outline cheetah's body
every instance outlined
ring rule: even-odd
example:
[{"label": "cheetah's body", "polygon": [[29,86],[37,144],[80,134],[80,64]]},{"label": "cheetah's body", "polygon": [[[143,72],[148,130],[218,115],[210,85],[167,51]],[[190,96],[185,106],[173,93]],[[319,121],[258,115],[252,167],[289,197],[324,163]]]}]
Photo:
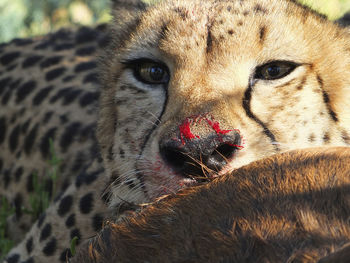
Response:
[{"label": "cheetah's body", "polygon": [[[249,162],[283,151],[314,146],[350,145],[350,55],[350,35],[347,31],[306,8],[288,0],[178,1],[164,1],[155,7],[147,8],[141,4],[127,9],[121,14],[116,6],[116,22],[112,23],[110,35],[113,40],[105,50],[100,69],[102,78],[101,89],[96,81],[95,51],[99,49],[98,40],[106,35],[102,32],[58,34],[18,47],[15,42],[2,46],[0,76],[3,106],[0,117],[0,129],[6,130],[1,153],[4,194],[21,206],[30,188],[30,174],[37,169],[41,175],[47,166],[48,138],[53,137],[58,156],[64,160],[58,189],[68,187],[32,228],[24,240],[10,254],[8,262],[34,262],[65,261],[71,237],[87,238],[101,226],[101,220],[106,217],[107,209],[101,198],[102,192],[111,209],[120,208],[120,203],[137,203],[146,202],[194,184],[201,180],[221,175]],[[97,138],[100,144],[103,163],[99,163],[94,134],[97,118],[98,122]],[[269,71],[276,65],[285,73],[272,79]],[[96,103],[99,92],[101,97],[98,118]],[[23,174],[16,176],[22,166]]]}]

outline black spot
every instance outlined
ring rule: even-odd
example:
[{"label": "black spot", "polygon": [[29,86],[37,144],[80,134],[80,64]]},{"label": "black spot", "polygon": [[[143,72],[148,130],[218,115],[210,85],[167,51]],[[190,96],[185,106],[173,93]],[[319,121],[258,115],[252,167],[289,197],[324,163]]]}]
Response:
[{"label": "black spot", "polygon": [[40,242],[41,242],[45,240],[51,235],[52,231],[52,229],[51,224],[47,223],[43,228],[40,234],[40,240],[39,238]]},{"label": "black spot", "polygon": [[[349,134],[345,131],[342,131],[342,138],[345,143],[349,144],[350,142],[350,138]],[[0,169],[1,171],[1,167]]]},{"label": "black spot", "polygon": [[5,188],[7,188],[10,182],[11,177],[10,176],[10,171],[11,170],[8,169],[4,170],[3,177],[4,177],[3,179]]},{"label": "black spot", "polygon": [[122,159],[125,158],[125,152],[121,147],[119,151],[120,156]]},{"label": "black spot", "polygon": [[40,62],[40,67],[43,68],[45,68],[53,66],[57,64],[61,61],[63,57],[61,56],[53,56],[55,57],[50,57],[46,59],[41,63]]},{"label": "black spot", "polygon": [[99,81],[98,74],[96,73],[92,73],[88,74],[84,77],[83,82],[84,84],[89,83],[99,83]]},{"label": "black spot", "polygon": [[9,77],[5,77],[7,78],[0,79],[0,95],[5,91],[7,86],[8,86],[12,79]]},{"label": "black spot", "polygon": [[78,238],[77,243],[78,244],[81,238],[81,234],[79,229],[76,228],[74,229],[70,232],[70,236],[72,240],[74,237],[77,237]]},{"label": "black spot", "polygon": [[106,35],[102,37],[101,37],[98,42],[99,47],[103,48],[107,46],[111,41],[112,39],[110,35]]},{"label": "black spot", "polygon": [[2,104],[5,105],[8,103],[11,97],[12,93],[13,90],[8,90],[4,95],[2,98]]},{"label": "black spot", "polygon": [[17,89],[17,88],[22,81],[22,79],[18,79],[14,81],[13,81],[9,86],[11,90]]},{"label": "black spot", "polygon": [[56,250],[56,243],[57,243],[55,238],[53,237],[46,245],[43,249],[43,253],[47,256],[50,256],[54,254]]},{"label": "black spot", "polygon": [[84,152],[79,151],[78,154],[77,154],[72,167],[71,171],[75,174],[81,169],[86,159],[87,159],[84,153]]},{"label": "black spot", "polygon": [[71,103],[80,95],[82,91],[77,89],[72,88],[74,87],[69,87],[69,92],[68,92],[65,94],[64,95],[62,105],[67,105]]},{"label": "black spot", "polygon": [[50,100],[51,103],[54,103],[61,98],[64,98],[66,95],[67,94],[69,93],[71,88],[62,88],[64,89],[60,89]]},{"label": "black spot", "polygon": [[0,63],[4,65],[8,65],[9,64],[19,57],[20,56],[20,52],[16,51],[12,52],[11,52],[4,55],[0,57]]},{"label": "black spot", "polygon": [[73,75],[69,75],[63,78],[63,82],[66,82],[64,83],[69,82],[75,78],[75,76]]},{"label": "black spot", "polygon": [[60,139],[60,145],[63,151],[66,151],[67,149],[72,143],[75,139],[76,135],[80,134],[79,133],[79,130],[81,126],[82,125],[78,122],[73,122],[67,127],[66,128]]},{"label": "black spot", "polygon": [[31,237],[27,240],[26,244],[26,248],[29,255],[32,251],[33,247],[33,238]]},{"label": "black spot", "polygon": [[59,260],[62,262],[68,262],[68,259],[72,257],[72,255],[70,249],[66,248],[68,249],[65,249],[61,254]]},{"label": "black spot", "polygon": [[47,81],[51,81],[61,76],[66,70],[64,67],[60,67],[53,69],[47,72],[45,76],[45,78]]},{"label": "black spot", "polygon": [[61,191],[64,192],[65,192],[65,191],[69,186],[71,182],[70,181],[67,177],[63,182],[61,186]]},{"label": "black spot", "polygon": [[22,263],[34,263],[34,261],[33,257],[30,257],[30,258],[26,260],[21,262]]},{"label": "black spot", "polygon": [[12,131],[11,132],[9,138],[9,147],[12,153],[13,152],[17,149],[18,143],[20,131],[21,130],[20,125],[16,125]]},{"label": "black spot", "polygon": [[92,103],[96,103],[97,102],[99,97],[99,93],[97,92],[89,92],[85,93],[80,99],[79,102],[82,107],[84,107]]},{"label": "black spot", "polygon": [[13,70],[17,67],[17,64],[13,64],[15,65],[8,66],[6,69],[7,72],[9,72]]},{"label": "black spot", "polygon": [[36,85],[36,81],[32,80],[21,85],[17,91],[17,94],[16,103],[18,103],[24,100],[26,97],[28,95],[35,89]]},{"label": "black spot", "polygon": [[14,254],[10,255],[6,260],[7,260],[7,263],[18,263],[19,259],[20,259],[20,255],[18,254]]},{"label": "black spot", "polygon": [[15,173],[15,178],[16,182],[20,182],[19,181],[23,173],[23,168],[22,167],[18,167]]},{"label": "black spot", "polygon": [[17,193],[14,200],[15,210],[16,217],[19,219],[21,217],[22,213],[23,198],[21,194],[19,193]]},{"label": "black spot", "polygon": [[33,191],[34,190],[33,181],[34,176],[33,173],[30,173],[28,177],[27,176],[27,181],[26,188],[29,193]]},{"label": "black spot", "polygon": [[309,137],[308,139],[310,142],[314,142],[315,140],[315,134],[312,133]]},{"label": "black spot", "polygon": [[23,46],[28,45],[34,42],[33,41],[32,39],[26,39],[16,38],[12,40],[11,43],[15,44],[17,46]]},{"label": "black spot", "polygon": [[91,55],[96,51],[96,47],[94,46],[91,46],[87,47],[83,47],[76,50],[76,55],[81,56],[87,56]]},{"label": "black spot", "polygon": [[43,120],[43,124],[44,124],[48,123],[51,118],[52,117],[54,112],[50,111],[49,111],[45,113]]},{"label": "black spot", "polygon": [[35,125],[31,130],[27,136],[26,137],[24,143],[24,149],[26,154],[29,155],[31,151],[35,141],[37,133],[38,127],[38,125]]},{"label": "black spot", "polygon": [[177,7],[172,10],[177,13],[181,18],[183,20],[184,20],[188,19],[189,15],[188,14],[189,11],[185,8],[181,7]]},{"label": "black spot", "polygon": [[61,124],[64,124],[68,122],[69,120],[67,116],[67,114],[63,114],[59,116]]},{"label": "black spot", "polygon": [[103,173],[103,168],[102,170],[98,170],[94,172],[88,173],[84,173],[86,172],[81,173],[77,176],[75,184],[78,189],[84,182],[87,185],[89,185],[95,181],[98,177],[99,175]]},{"label": "black spot", "polygon": [[107,159],[110,161],[113,161],[114,159],[113,144],[109,146],[108,151]]},{"label": "black spot", "polygon": [[96,232],[101,230],[101,229],[103,225],[104,218],[99,214],[95,214],[92,220],[92,226],[93,228]]},{"label": "black spot", "polygon": [[74,48],[74,44],[72,43],[62,43],[64,44],[59,44],[55,45],[53,49],[55,50],[53,51],[61,51],[70,49]]},{"label": "black spot", "polygon": [[261,26],[260,28],[259,35],[260,43],[263,43],[265,39],[266,35],[266,28],[265,26]]},{"label": "black spot", "polygon": [[65,223],[68,228],[69,228],[75,225],[75,215],[74,213],[72,214],[67,218]]},{"label": "black spot", "polygon": [[40,50],[45,49],[50,46],[50,42],[48,41],[42,41],[42,42],[35,46],[34,49],[35,50]]},{"label": "black spot", "polygon": [[52,129],[48,130],[42,138],[40,145],[40,149],[42,156],[46,159],[50,158],[50,138],[53,142],[55,138],[56,128],[50,128]]},{"label": "black spot", "polygon": [[25,59],[22,64],[22,68],[27,68],[33,66],[39,62],[43,57],[43,56],[38,55],[34,55],[32,56],[31,56]]},{"label": "black spot", "polygon": [[45,220],[46,216],[46,213],[45,212],[43,213],[39,216],[38,223],[38,227],[40,228]]},{"label": "black spot", "polygon": [[6,121],[5,117],[1,117],[0,120],[0,144],[2,144],[6,136]]},{"label": "black spot", "polygon": [[259,13],[266,14],[267,12],[267,10],[260,5],[258,4],[254,7],[254,11],[257,13]]},{"label": "black spot", "polygon": [[328,132],[326,132],[323,137],[324,144],[325,143],[329,143],[330,139],[330,136]]},{"label": "black spot", "polygon": [[76,43],[80,44],[88,42],[95,41],[97,37],[97,31],[87,27],[83,27],[78,30],[75,41],[76,41]]},{"label": "black spot", "polygon": [[77,73],[82,72],[84,71],[93,69],[97,67],[97,65],[95,61],[90,61],[88,62],[84,62],[80,63],[76,66],[74,70],[76,74]]},{"label": "black spot", "polygon": [[88,193],[80,199],[80,203],[79,205],[81,213],[86,214],[90,213],[93,207],[93,193]]},{"label": "black spot", "polygon": [[21,130],[21,131],[23,134],[26,133],[29,126],[31,122],[31,119],[30,118],[22,125]]},{"label": "black spot", "polygon": [[48,95],[53,89],[53,86],[49,86],[45,88],[40,90],[34,97],[32,103],[35,106],[37,106],[41,104],[42,102]]},{"label": "black spot", "polygon": [[72,206],[73,202],[73,197],[70,195],[68,195],[61,199],[58,209],[58,215],[62,217],[63,216],[67,213],[68,213]]}]

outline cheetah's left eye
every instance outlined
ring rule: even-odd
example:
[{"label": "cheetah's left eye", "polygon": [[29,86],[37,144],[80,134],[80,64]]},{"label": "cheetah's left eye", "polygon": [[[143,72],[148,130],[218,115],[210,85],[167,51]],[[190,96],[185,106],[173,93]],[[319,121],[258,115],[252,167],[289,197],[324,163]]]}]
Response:
[{"label": "cheetah's left eye", "polygon": [[136,59],[138,60],[133,60],[125,62],[124,63],[128,68],[132,69],[134,75],[137,80],[147,84],[151,84],[155,85],[160,84],[166,84],[168,83],[170,78],[169,75],[169,71],[167,67],[167,66],[160,62],[149,60],[151,59]]},{"label": "cheetah's left eye", "polygon": [[258,67],[255,72],[254,78],[256,79],[269,80],[273,80],[282,78],[286,76],[292,72],[298,65],[292,62],[284,61],[275,61],[268,63]]}]

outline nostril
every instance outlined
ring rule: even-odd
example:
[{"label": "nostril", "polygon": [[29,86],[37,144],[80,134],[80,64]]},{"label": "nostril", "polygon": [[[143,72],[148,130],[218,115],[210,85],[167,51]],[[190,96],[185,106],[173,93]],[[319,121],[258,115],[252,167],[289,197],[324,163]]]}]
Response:
[{"label": "nostril", "polygon": [[175,169],[177,170],[181,170],[184,166],[188,159],[188,157],[182,152],[172,147],[162,147],[160,150],[161,155],[163,159],[167,164],[171,166]]},{"label": "nostril", "polygon": [[236,147],[232,145],[226,143],[226,144],[221,145],[218,147],[216,149],[213,153],[212,155],[219,155],[227,159],[231,158],[234,154],[235,150],[236,152]]},{"label": "nostril", "polygon": [[219,171],[226,165],[229,159],[233,157],[235,152],[237,149],[236,147],[230,144],[225,143],[217,147],[208,158],[207,165],[209,168],[214,170]]}]

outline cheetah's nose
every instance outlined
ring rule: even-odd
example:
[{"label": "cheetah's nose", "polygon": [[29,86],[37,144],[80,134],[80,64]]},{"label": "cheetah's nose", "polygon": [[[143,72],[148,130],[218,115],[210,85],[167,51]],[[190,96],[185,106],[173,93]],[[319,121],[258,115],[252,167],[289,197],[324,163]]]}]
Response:
[{"label": "cheetah's nose", "polygon": [[182,143],[181,140],[167,139],[161,140],[160,145],[160,153],[164,161],[176,171],[187,177],[193,178],[198,180],[210,176],[210,170],[217,172],[221,170],[234,155],[236,151],[240,149],[241,137],[237,132],[232,131],[228,134],[223,135],[214,133],[205,137],[197,138]]}]

